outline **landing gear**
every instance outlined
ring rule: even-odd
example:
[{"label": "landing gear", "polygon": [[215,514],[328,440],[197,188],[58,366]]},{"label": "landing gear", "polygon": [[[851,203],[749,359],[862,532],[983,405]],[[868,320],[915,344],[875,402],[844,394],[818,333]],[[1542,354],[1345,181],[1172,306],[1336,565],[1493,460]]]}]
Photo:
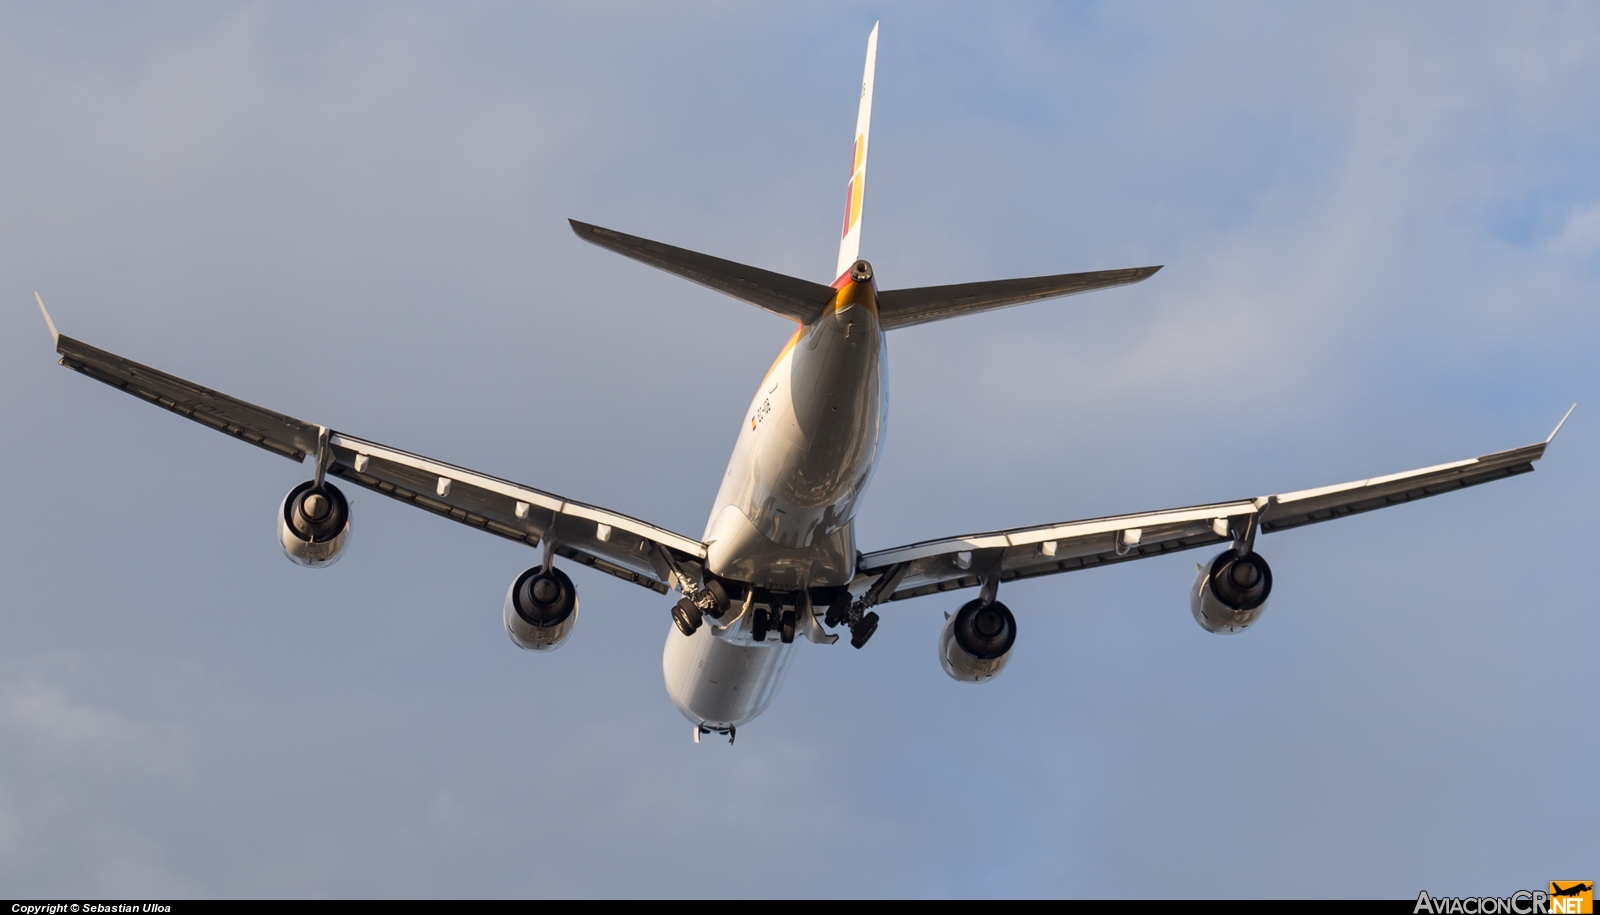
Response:
[{"label": "landing gear", "polygon": [[851,646],[859,650],[865,645],[878,628],[880,617],[876,612],[868,611],[857,620],[851,623]]},{"label": "landing gear", "polygon": [[851,594],[847,591],[842,591],[829,605],[824,616],[824,624],[829,628],[834,628],[849,621],[851,607],[853,599]]},{"label": "landing gear", "polygon": [[864,600],[852,600],[850,593],[846,592],[838,596],[830,605],[824,617],[824,623],[831,628],[847,624],[851,633],[851,645],[858,649],[862,648],[877,630],[880,620],[878,613],[866,609],[870,605]]},{"label": "landing gear", "polygon": [[673,621],[681,633],[686,636],[693,636],[702,624],[703,620],[703,614],[700,608],[687,596],[679,600],[672,610]]},{"label": "landing gear", "polygon": [[725,729],[719,728],[711,728],[704,724],[694,725],[693,737],[694,743],[699,744],[701,736],[705,734],[715,733],[728,736],[728,741],[731,746],[734,742],[736,734],[736,728],[731,725]]},{"label": "landing gear", "polygon": [[858,649],[862,648],[877,630],[880,618],[871,608],[890,599],[909,571],[910,562],[894,564],[885,569],[859,600],[853,600],[848,592],[839,594],[831,603],[825,616],[825,623],[831,627],[844,623],[848,623],[851,633],[851,645]]},{"label": "landing gear", "polygon": [[834,599],[827,609],[823,622],[831,628],[847,624],[851,633],[851,645],[858,649],[864,646],[878,628],[880,618],[878,613],[865,609],[871,605],[865,600],[853,600],[849,592],[844,592]]},{"label": "landing gear", "polygon": [[[728,622],[718,622],[719,632],[738,624],[752,643],[765,643],[775,631],[783,645],[792,644],[801,632],[814,642],[831,645],[839,636],[825,633],[822,627],[849,626],[854,647],[860,648],[871,638],[880,623],[878,614],[867,610],[876,603],[871,591],[858,601],[844,588],[817,588],[816,599],[829,601],[825,612],[812,604],[813,593],[805,590],[779,591],[744,585],[743,606]],[[673,610],[673,618],[680,631],[691,635],[705,619],[720,620],[724,617],[715,613],[709,596],[720,598],[727,593],[721,584],[714,580],[698,590],[694,597],[680,600]],[[897,576],[882,589],[886,592],[892,589]]]},{"label": "landing gear", "polygon": [[706,597],[710,606],[704,608],[704,614],[718,620],[722,619],[731,605],[730,597],[723,584],[715,579],[710,579],[703,585],[702,592]]}]

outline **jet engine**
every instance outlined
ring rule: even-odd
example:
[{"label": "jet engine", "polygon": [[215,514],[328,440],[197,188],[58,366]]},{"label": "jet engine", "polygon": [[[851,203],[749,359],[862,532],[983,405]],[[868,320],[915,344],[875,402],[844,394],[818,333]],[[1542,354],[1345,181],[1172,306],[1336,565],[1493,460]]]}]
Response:
[{"label": "jet engine", "polygon": [[1199,625],[1211,633],[1228,634],[1242,631],[1258,619],[1270,594],[1272,583],[1271,570],[1264,558],[1251,550],[1242,554],[1231,548],[1216,556],[1208,565],[1200,569],[1190,595],[1192,612]]},{"label": "jet engine", "polygon": [[330,565],[339,558],[348,539],[350,527],[349,503],[337,487],[325,480],[319,485],[313,479],[300,484],[290,491],[283,502],[278,519],[278,532],[281,545],[289,559],[299,565],[316,568]]},{"label": "jet engine", "polygon": [[1013,615],[1005,605],[997,601],[985,605],[981,599],[976,599],[963,606],[955,615],[948,618],[940,637],[939,656],[941,664],[948,675],[961,682],[982,683],[996,677],[1006,664],[1016,636],[1016,624]]},{"label": "jet engine", "polygon": [[572,632],[578,612],[578,602],[573,584],[569,577],[559,569],[536,566],[525,571],[514,580],[506,597],[503,614],[505,628],[511,640],[521,648],[534,651],[548,651],[559,647]]}]

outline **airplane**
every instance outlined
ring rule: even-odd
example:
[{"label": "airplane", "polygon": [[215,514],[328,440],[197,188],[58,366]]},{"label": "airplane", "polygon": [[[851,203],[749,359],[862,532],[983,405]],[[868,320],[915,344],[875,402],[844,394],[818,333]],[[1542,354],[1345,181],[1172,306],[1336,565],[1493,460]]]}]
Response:
[{"label": "airplane", "polygon": [[1592,892],[1594,884],[1578,882],[1568,887],[1560,887],[1560,882],[1552,882],[1552,891],[1551,895],[1555,897],[1576,896],[1586,893]]},{"label": "airplane", "polygon": [[857,650],[867,644],[881,622],[877,608],[927,595],[977,588],[977,595],[949,614],[936,646],[943,671],[960,682],[988,683],[1006,667],[1017,636],[1017,619],[997,595],[1003,583],[1220,545],[1222,549],[1198,568],[1188,599],[1195,622],[1211,633],[1239,633],[1259,620],[1273,587],[1272,570],[1255,547],[1257,537],[1531,472],[1572,409],[1543,442],[1473,458],[1355,482],[1230,501],[939,538],[864,553],[857,550],[854,519],[883,443],[888,335],[899,328],[1144,281],[1161,268],[1156,266],[880,291],[873,266],[859,256],[878,32],[875,24],[868,41],[835,278],[829,285],[795,278],[573,220],[572,231],[586,241],[747,302],[795,323],[797,327],[754,393],[703,533],[698,540],[617,512],[331,429],[245,402],[60,334],[42,300],[36,298],[63,365],[195,421],[295,461],[313,457],[311,478],[291,488],[277,512],[278,540],[289,559],[305,567],[324,568],[342,556],[351,535],[351,505],[334,478],[541,551],[540,560],[512,580],[501,609],[504,628],[514,645],[532,651],[552,651],[568,640],[579,614],[575,585],[557,561],[586,566],[666,595],[676,592],[662,661],[667,693],[695,731],[728,736],[769,707],[783,679],[797,635],[817,644],[835,644],[842,626]]}]

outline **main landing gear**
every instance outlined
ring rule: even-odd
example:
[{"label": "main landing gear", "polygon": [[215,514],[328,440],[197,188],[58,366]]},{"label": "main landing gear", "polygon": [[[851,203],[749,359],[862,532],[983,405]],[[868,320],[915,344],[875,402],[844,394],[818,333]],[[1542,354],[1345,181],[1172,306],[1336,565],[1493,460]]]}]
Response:
[{"label": "main landing gear", "polygon": [[790,606],[775,610],[766,606],[758,606],[753,609],[751,634],[754,641],[765,641],[773,629],[778,630],[781,643],[786,644],[793,643],[799,622],[797,611]]},{"label": "main landing gear", "polygon": [[706,617],[720,621],[731,605],[729,596],[722,583],[713,579],[681,598],[673,607],[672,616],[674,623],[685,636],[692,636],[699,628]]},{"label": "main landing gear", "polygon": [[867,605],[864,600],[854,600],[848,592],[843,592],[830,603],[823,620],[825,625],[832,628],[847,624],[851,633],[850,645],[858,649],[864,646],[878,628],[880,618],[877,613],[866,609]]},{"label": "main landing gear", "polygon": [[[733,626],[748,614],[749,638],[755,642],[766,642],[775,630],[782,644],[792,644],[797,634],[803,631],[812,642],[832,643],[838,636],[824,634],[823,628],[849,627],[851,646],[860,649],[871,639],[880,624],[880,616],[872,608],[892,595],[907,572],[909,563],[888,567],[858,600],[844,587],[787,592],[756,588],[736,582],[726,584],[712,577],[691,589],[673,607],[671,613],[675,625],[685,637],[694,635],[707,619],[722,621],[736,602],[730,598],[729,587],[741,598],[743,608],[721,627]],[[825,611],[821,612],[821,600],[830,600]]]},{"label": "main landing gear", "polygon": [[902,563],[887,568],[859,600],[854,600],[849,592],[840,592],[828,607],[823,621],[830,629],[847,623],[851,633],[850,644],[857,649],[862,648],[877,630],[880,620],[879,615],[870,608],[888,599],[894,592],[909,570],[909,563]]}]

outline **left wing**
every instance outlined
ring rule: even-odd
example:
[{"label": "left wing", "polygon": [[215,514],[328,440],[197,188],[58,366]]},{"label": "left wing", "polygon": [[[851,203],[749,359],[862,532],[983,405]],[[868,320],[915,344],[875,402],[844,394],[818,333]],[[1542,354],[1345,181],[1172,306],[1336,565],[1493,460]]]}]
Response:
[{"label": "left wing", "polygon": [[1053,574],[1223,543],[1245,536],[1252,524],[1269,533],[1395,505],[1532,471],[1561,425],[1543,442],[1467,460],[1337,485],[1236,501],[991,532],[917,543],[863,555],[851,592],[869,591],[869,603],[903,599],[981,585],[985,577],[996,576],[1000,582]]},{"label": "left wing", "polygon": [[[555,553],[661,593],[678,586],[677,573],[696,574],[707,553],[702,543],[632,517],[330,430],[328,435],[327,472],[378,493],[496,535],[535,546],[553,536]],[[323,427],[272,411],[124,358],[58,333],[45,311],[63,365],[185,417],[298,462],[316,453]]]}]

